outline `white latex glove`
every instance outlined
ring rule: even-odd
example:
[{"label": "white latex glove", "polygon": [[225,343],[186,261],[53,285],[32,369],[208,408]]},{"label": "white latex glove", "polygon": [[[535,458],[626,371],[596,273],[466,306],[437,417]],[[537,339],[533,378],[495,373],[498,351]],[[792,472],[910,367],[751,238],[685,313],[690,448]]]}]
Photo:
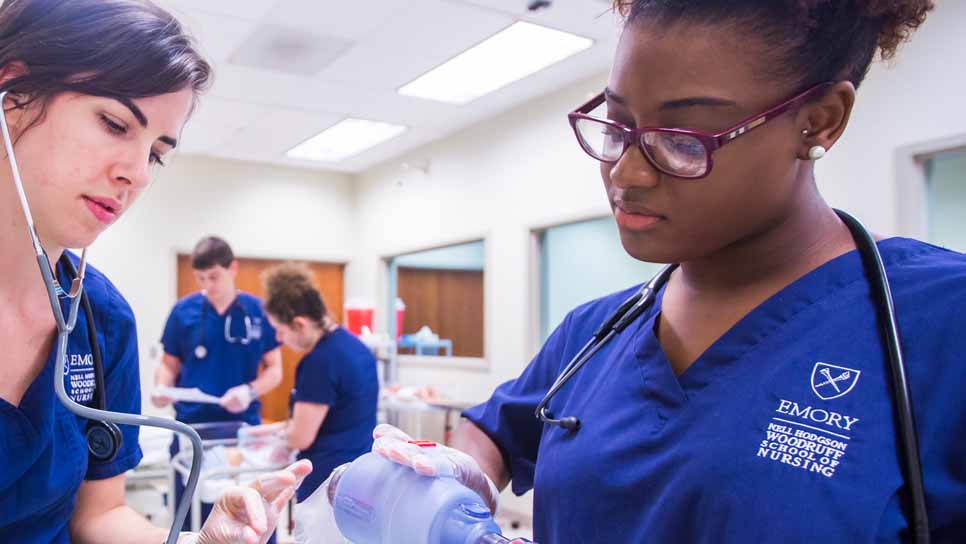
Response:
[{"label": "white latex glove", "polygon": [[219,404],[228,411],[232,413],[239,413],[245,411],[254,399],[253,389],[248,383],[233,387],[226,391],[224,395],[220,398]]},{"label": "white latex glove", "polygon": [[[450,470],[455,479],[478,494],[495,515],[499,499],[499,492],[495,485],[483,471],[475,459],[461,451],[438,444],[435,446],[437,459],[430,458],[420,446],[410,443],[411,437],[399,429],[387,424],[380,424],[373,431],[374,439],[373,452],[399,464],[413,468],[417,473],[428,476],[436,476],[442,471]],[[446,466],[439,466],[438,462],[446,463]]]},{"label": "white latex glove", "polygon": [[329,484],[331,480],[331,475],[317,490],[305,500],[297,504],[294,509],[295,528],[294,535],[295,544],[333,544],[349,542],[342,535],[337,526],[334,515],[334,511],[328,497]]},{"label": "white latex glove", "polygon": [[264,544],[276,528],[279,513],[291,498],[302,481],[312,470],[311,461],[301,460],[283,470],[263,475],[248,485],[232,487],[223,494],[216,503],[194,542],[198,544]]},{"label": "white latex glove", "polygon": [[150,399],[153,405],[158,408],[164,408],[170,405],[174,402],[173,398],[167,395],[161,393],[156,390],[151,392]]}]

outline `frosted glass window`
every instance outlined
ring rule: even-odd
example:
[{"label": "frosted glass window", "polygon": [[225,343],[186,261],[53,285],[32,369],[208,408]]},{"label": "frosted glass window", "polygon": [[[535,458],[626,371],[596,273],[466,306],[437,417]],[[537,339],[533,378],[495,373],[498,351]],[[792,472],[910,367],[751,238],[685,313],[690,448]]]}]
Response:
[{"label": "frosted glass window", "polygon": [[961,252],[966,252],[966,149],[938,155],[927,162],[926,166],[929,200],[929,238],[932,243]]},{"label": "frosted glass window", "polygon": [[569,311],[585,302],[647,281],[660,269],[660,265],[644,263],[633,258],[624,251],[614,219],[607,217],[548,228],[541,233],[541,340],[545,340],[560,323]]}]

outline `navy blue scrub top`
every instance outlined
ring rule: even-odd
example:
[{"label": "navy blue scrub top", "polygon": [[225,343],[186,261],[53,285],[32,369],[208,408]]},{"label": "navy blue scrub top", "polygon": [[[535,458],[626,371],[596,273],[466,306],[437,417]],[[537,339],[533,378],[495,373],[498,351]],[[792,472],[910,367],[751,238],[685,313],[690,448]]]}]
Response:
[{"label": "navy blue scrub top", "polygon": [[[225,313],[220,315],[201,292],[186,296],[176,303],[167,321],[161,340],[165,352],[181,360],[181,370],[176,383],[177,387],[198,388],[204,392],[220,398],[229,388],[256,380],[261,359],[264,354],[278,347],[275,331],[267,321],[260,299],[240,291]],[[241,420],[253,425],[260,423],[260,401],[254,400],[245,412],[233,414],[216,404],[190,403],[175,403],[176,419],[188,423],[198,423]],[[230,342],[226,339],[225,328],[230,315],[230,338],[239,340],[249,338],[248,345],[238,341]],[[203,341],[207,354],[203,359],[196,356],[196,347]],[[246,331],[245,316],[250,318],[251,329]]]},{"label": "navy blue scrub top", "polygon": [[375,427],[379,385],[375,358],[366,346],[351,333],[340,327],[322,337],[312,350],[303,357],[297,367],[294,387],[290,397],[290,403],[303,402],[328,405],[329,409],[323,423],[310,447],[299,452],[298,458],[312,460],[313,471],[298,489],[298,500],[302,501],[309,497],[337,466],[349,462],[370,451],[373,441],[372,432]]},{"label": "navy blue scrub top", "polygon": [[[68,523],[75,506],[76,494],[82,480],[98,480],[114,477],[136,466],[143,457],[138,442],[138,427],[122,425],[123,445],[112,463],[98,463],[89,459],[85,436],[87,420],[70,413],[56,398],[53,386],[55,345],[39,375],[32,383],[17,407],[0,398],[0,542],[15,537],[17,542],[68,543]],[[102,273],[88,265],[84,285],[92,306],[98,342],[103,358],[107,408],[112,411],[140,413],[141,404],[136,327],[132,310],[117,290]],[[68,341],[66,373],[63,378],[68,395],[81,404],[93,407],[94,376],[92,350],[88,341],[87,322],[81,307],[76,326]],[[71,285],[64,272],[58,267],[58,278],[62,285]],[[62,307],[66,317],[69,307],[63,300]],[[78,259],[71,254],[75,267]]]},{"label": "navy blue scrub top", "polygon": [[[598,327],[636,288],[593,301],[571,312],[519,378],[499,386],[489,401],[464,413],[496,442],[512,475],[513,491],[520,494],[533,488],[535,541],[556,544],[595,542],[809,543],[822,542],[860,543],[893,542],[908,536],[898,491],[903,484],[896,447],[887,358],[881,341],[874,303],[856,251],[830,261],[783,289],[740,320],[678,377],[672,371],[654,332],[660,301],[594,357],[549,404],[555,416],[577,416],[583,425],[577,434],[537,421],[533,411],[559,372]],[[910,239],[892,238],[879,243],[895,299],[920,440],[929,519],[935,544],[966,541],[966,256]]]}]

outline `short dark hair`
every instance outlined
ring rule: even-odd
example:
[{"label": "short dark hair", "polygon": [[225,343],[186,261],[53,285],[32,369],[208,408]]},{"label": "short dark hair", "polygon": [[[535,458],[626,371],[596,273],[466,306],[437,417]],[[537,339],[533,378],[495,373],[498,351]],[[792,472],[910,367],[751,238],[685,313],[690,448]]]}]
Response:
[{"label": "short dark hair", "polygon": [[626,18],[627,23],[650,21],[660,24],[670,24],[680,21],[714,24],[729,24],[750,36],[756,36],[775,47],[776,56],[769,64],[770,75],[791,80],[801,87],[829,81],[850,80],[857,88],[864,78],[877,50],[884,60],[893,57],[898,47],[925,19],[928,12],[934,8],[934,0],[614,0],[614,8]]},{"label": "short dark hair", "polygon": [[59,93],[70,92],[112,98],[123,101],[165,94],[191,88],[197,95],[209,87],[211,75],[211,66],[196,50],[192,39],[172,15],[146,0],[5,0],[0,7],[0,68],[19,61],[25,65],[26,71],[0,85],[0,90],[16,94],[15,107],[23,107],[39,99],[42,112],[33,123],[40,122],[50,100]]},{"label": "short dark hair", "polygon": [[191,262],[192,268],[196,270],[206,270],[217,265],[227,268],[235,259],[232,249],[226,241],[216,236],[208,236],[199,241],[195,246],[192,253]]},{"label": "short dark hair", "polygon": [[266,295],[264,305],[265,311],[275,319],[284,324],[291,324],[295,317],[303,317],[321,325],[328,312],[320,293],[314,284],[314,279],[311,270],[306,264],[289,262],[272,267],[262,273],[262,281]]}]

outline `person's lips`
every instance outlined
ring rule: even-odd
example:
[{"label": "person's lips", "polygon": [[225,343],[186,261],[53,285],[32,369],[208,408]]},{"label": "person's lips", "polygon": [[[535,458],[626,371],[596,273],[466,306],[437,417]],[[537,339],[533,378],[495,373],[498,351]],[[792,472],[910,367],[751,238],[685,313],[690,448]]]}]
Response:
[{"label": "person's lips", "polygon": [[121,213],[122,205],[118,200],[108,197],[84,196],[82,197],[86,205],[98,221],[107,224],[113,223]]},{"label": "person's lips", "polygon": [[614,200],[614,210],[615,218],[619,226],[624,229],[639,232],[649,230],[659,225],[666,220],[665,216],[637,202],[621,200]]}]

